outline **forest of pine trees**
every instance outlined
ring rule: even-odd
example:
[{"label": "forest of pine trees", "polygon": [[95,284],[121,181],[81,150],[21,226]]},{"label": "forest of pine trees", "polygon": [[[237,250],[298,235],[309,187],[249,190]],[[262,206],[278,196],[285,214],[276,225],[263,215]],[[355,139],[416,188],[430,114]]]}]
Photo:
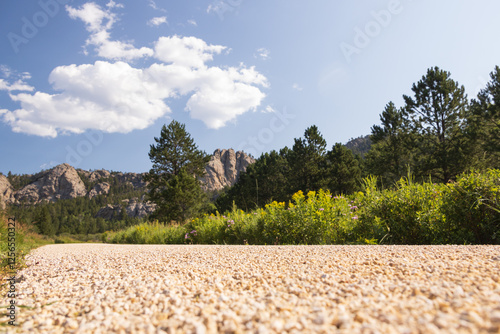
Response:
[{"label": "forest of pine trees", "polygon": [[500,147],[500,68],[496,67],[491,74],[491,80],[475,99],[469,101],[464,88],[452,79],[450,73],[436,67],[430,69],[412,88],[413,96],[404,96],[405,105],[398,107],[390,101],[380,115],[381,124],[372,126],[372,135],[351,140],[346,147],[338,143],[327,150],[327,144],[317,127],[313,126],[306,129],[303,138],[296,139],[292,148],[285,147],[279,151],[262,154],[240,178],[239,182],[220,196],[216,202],[217,208],[222,212],[231,208],[233,203],[245,210],[261,207],[273,200],[287,202],[294,192],[327,189],[336,194],[351,194],[360,189],[362,178],[371,175],[376,176],[381,187],[392,188],[398,180],[410,174],[418,181],[431,181],[437,183],[444,183],[455,180],[461,173],[474,169],[481,170],[500,167],[499,159]]}]

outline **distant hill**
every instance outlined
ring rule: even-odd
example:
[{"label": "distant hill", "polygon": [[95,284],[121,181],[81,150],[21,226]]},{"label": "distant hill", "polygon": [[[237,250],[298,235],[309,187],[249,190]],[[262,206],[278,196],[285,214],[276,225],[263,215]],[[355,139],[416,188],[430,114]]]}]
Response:
[{"label": "distant hill", "polygon": [[366,136],[362,136],[355,138],[350,139],[345,145],[348,148],[352,150],[352,152],[356,155],[360,155],[363,159],[365,155],[370,149],[371,145],[370,135],[364,135]]},{"label": "distant hill", "polygon": [[[153,212],[155,208],[154,204],[145,202],[145,195],[147,190],[144,178],[145,173],[134,173],[112,172],[105,170],[98,170],[88,171],[75,168],[65,163],[51,169],[42,171],[33,175],[14,175],[10,174],[6,177],[0,173],[0,210],[7,205],[22,206],[57,202],[61,200],[86,199],[90,202],[102,204],[97,212],[91,212],[93,216],[109,220],[123,218],[124,214],[132,218],[142,218]],[[245,171],[247,166],[256,160],[241,151],[236,152],[232,149],[224,150],[217,149],[212,156],[206,167],[206,176],[202,179],[203,187],[207,192],[215,192],[232,185],[237,181],[241,171]]]}]

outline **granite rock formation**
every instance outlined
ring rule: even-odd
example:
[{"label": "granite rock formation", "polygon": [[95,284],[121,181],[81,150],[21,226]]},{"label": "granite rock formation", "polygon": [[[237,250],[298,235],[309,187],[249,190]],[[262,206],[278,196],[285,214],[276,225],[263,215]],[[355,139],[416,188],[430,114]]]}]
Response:
[{"label": "granite rock formation", "polygon": [[[118,186],[133,190],[136,194],[145,194],[147,184],[144,180],[145,173],[133,173],[111,172],[103,169],[94,171],[76,170],[71,166],[65,163],[34,175],[24,175],[30,180],[29,184],[16,191],[10,183],[8,178],[0,174],[0,209],[5,208],[5,204],[16,204],[22,202],[33,204],[45,202],[52,202],[62,199],[70,199],[85,196],[91,199],[97,196],[109,194],[113,187]],[[234,185],[237,181],[241,172],[245,170],[250,164],[256,161],[241,150],[236,152],[232,149],[217,149],[214,153],[206,167],[206,175],[201,179],[204,191],[216,192],[226,187]],[[131,217],[144,217],[152,213],[155,208],[154,204],[146,201],[143,197],[127,199],[120,203],[110,204],[100,209],[96,216],[111,220],[120,217],[122,208],[125,208],[127,215]]]},{"label": "granite rock formation", "polygon": [[110,204],[102,208],[97,212],[96,216],[107,220],[119,219],[121,215],[122,209],[125,209],[126,214],[130,217],[135,218],[141,218],[145,217],[154,212],[156,206],[154,203],[146,202],[142,202],[136,198],[131,199],[122,201],[122,205],[119,204],[113,205]]},{"label": "granite rock formation", "polygon": [[62,199],[67,199],[85,196],[87,192],[84,185],[77,172],[73,167],[66,163],[57,166],[49,170],[34,175],[32,182],[15,193],[15,198],[16,202],[21,202],[25,201],[34,204],[46,201],[54,201]]},{"label": "granite rock formation", "polygon": [[110,190],[111,187],[109,183],[107,182],[97,183],[89,192],[87,197],[92,198],[99,195],[108,194]]},{"label": "granite rock formation", "polygon": [[241,151],[235,151],[232,149],[224,150],[216,149],[206,168],[206,174],[202,179],[204,189],[208,191],[215,191],[220,190],[226,187],[234,185],[237,181],[241,172],[246,170],[249,165],[255,162],[253,158]]},{"label": "granite rock formation", "polygon": [[5,176],[0,174],[0,210],[2,210],[5,208],[5,204],[11,202],[12,197],[14,192],[12,187],[9,181]]}]

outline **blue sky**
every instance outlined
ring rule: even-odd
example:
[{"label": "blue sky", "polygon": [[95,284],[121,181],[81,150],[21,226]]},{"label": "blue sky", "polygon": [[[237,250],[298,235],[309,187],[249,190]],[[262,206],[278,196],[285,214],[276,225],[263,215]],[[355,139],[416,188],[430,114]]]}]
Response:
[{"label": "blue sky", "polygon": [[23,2],[4,0],[0,4],[0,172],[32,173],[66,162],[78,168],[138,172],[148,171],[151,165],[148,156],[149,146],[160,133],[161,126],[174,119],[183,123],[199,147],[209,153],[218,148],[234,148],[254,155],[291,145],[309,125],[317,125],[327,141],[329,148],[337,142],[345,143],[351,138],[370,133],[370,127],[379,123],[379,115],[389,101],[402,105],[402,94],[411,94],[411,86],[421,78],[429,67],[437,66],[451,72],[452,78],[462,84],[472,99],[489,80],[489,74],[500,61],[500,19],[500,3],[492,1],[451,1],[403,0],[342,2],[327,0],[304,1],[290,0],[200,0],[168,1],[164,0],[108,1],[46,0]]}]

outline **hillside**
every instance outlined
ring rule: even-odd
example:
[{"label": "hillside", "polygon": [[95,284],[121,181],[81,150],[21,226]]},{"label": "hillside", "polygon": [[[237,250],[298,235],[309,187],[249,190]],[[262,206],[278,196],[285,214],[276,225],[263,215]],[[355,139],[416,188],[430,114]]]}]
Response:
[{"label": "hillside", "polygon": [[[43,213],[41,208],[46,207],[52,220],[58,220],[58,230],[69,221],[81,221],[85,219],[96,219],[96,224],[104,226],[92,230],[100,230],[110,228],[109,224],[101,222],[115,220],[130,221],[124,225],[131,225],[130,219],[138,219],[146,217],[154,211],[155,205],[145,200],[147,182],[143,180],[145,173],[134,173],[114,172],[102,169],[90,171],[77,169],[65,163],[33,175],[13,175],[9,173],[8,178],[0,173],[0,208],[10,207],[12,213],[22,215],[31,210],[31,215],[24,217],[28,220],[39,220]],[[224,150],[217,149],[212,156],[206,167],[206,176],[201,180],[205,191],[213,193],[232,185],[236,182],[240,173],[255,160],[242,151],[236,152],[232,149]],[[72,226],[67,226],[62,230],[72,230]],[[81,233],[87,232],[82,229]]]},{"label": "hillside", "polygon": [[349,149],[356,155],[358,155],[364,158],[365,154],[370,150],[371,146],[371,142],[370,135],[364,135],[366,136],[362,136],[355,138],[350,139],[345,145],[348,149]]}]

